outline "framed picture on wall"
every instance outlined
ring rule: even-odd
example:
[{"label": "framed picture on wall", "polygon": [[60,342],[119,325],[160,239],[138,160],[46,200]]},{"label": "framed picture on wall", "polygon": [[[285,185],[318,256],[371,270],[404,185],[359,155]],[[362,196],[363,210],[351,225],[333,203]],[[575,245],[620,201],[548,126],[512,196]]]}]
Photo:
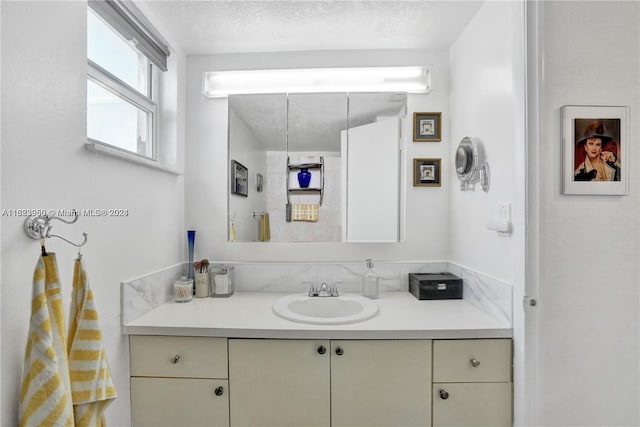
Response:
[{"label": "framed picture on wall", "polygon": [[263,176],[261,173],[257,173],[256,176],[256,191],[258,192],[262,192],[263,190]]},{"label": "framed picture on wall", "polygon": [[562,107],[563,147],[563,194],[600,195],[629,195],[629,135],[628,125],[629,106],[568,106]]},{"label": "framed picture on wall", "polygon": [[248,197],[248,172],[247,168],[240,163],[234,160],[231,160],[231,194],[235,194],[241,196]]},{"label": "framed picture on wall", "polygon": [[413,123],[413,142],[437,142],[441,141],[441,112],[414,112]]},{"label": "framed picture on wall", "polygon": [[413,186],[418,187],[441,187],[441,159],[437,158],[414,158],[413,173],[414,177]]}]

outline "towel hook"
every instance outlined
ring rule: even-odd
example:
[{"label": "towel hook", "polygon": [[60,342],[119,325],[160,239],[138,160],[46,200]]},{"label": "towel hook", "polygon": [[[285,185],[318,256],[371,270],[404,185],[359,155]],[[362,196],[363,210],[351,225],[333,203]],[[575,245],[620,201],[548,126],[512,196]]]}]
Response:
[{"label": "towel hook", "polygon": [[73,220],[66,220],[57,216],[50,216],[46,214],[42,215],[33,215],[26,218],[24,224],[24,230],[27,236],[35,240],[40,240],[44,243],[44,239],[52,237],[57,237],[74,246],[79,248],[86,244],[88,239],[88,233],[82,232],[84,239],[81,243],[75,243],[60,235],[51,233],[52,225],[50,222],[53,218],[67,224],[74,224],[78,219],[78,215],[75,211]]}]

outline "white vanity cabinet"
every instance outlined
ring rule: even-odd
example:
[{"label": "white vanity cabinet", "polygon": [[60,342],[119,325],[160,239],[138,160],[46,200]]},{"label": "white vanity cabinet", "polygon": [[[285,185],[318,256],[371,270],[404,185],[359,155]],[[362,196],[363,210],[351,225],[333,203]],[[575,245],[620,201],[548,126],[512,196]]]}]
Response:
[{"label": "white vanity cabinet", "polygon": [[330,425],[329,340],[229,339],[229,363],[231,426],[326,426]]},{"label": "white vanity cabinet", "polygon": [[179,337],[159,336],[130,336],[131,382],[131,404],[132,426],[229,426],[229,405],[227,357],[227,339],[221,338]]},{"label": "white vanity cabinet", "polygon": [[267,425],[290,426],[428,426],[430,421],[431,383],[431,340],[257,340],[229,339],[229,367],[231,419],[231,426],[262,426]]},{"label": "white vanity cabinet", "polygon": [[433,426],[494,426],[512,426],[512,345],[510,339],[470,339],[466,340],[433,340]]},{"label": "white vanity cabinet", "polygon": [[147,336],[131,336],[131,409],[133,426],[333,426],[512,426],[511,339],[455,339],[451,340],[401,339],[330,340],[326,339],[261,339]]},{"label": "white vanity cabinet", "polygon": [[346,426],[429,426],[431,417],[431,340],[336,340],[331,342],[331,423],[333,427]]}]

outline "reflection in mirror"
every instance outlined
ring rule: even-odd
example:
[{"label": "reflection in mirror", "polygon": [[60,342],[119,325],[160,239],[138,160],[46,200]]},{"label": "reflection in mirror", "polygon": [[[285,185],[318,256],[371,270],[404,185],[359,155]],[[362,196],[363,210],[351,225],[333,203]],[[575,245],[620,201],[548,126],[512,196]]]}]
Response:
[{"label": "reflection in mirror", "polygon": [[401,168],[399,143],[402,127],[402,118],[406,116],[407,94],[383,93],[356,93],[349,96],[349,129],[342,145],[343,197],[342,240],[349,242],[398,242],[400,238],[400,176]]},{"label": "reflection in mirror", "polygon": [[[288,217],[277,204],[273,210],[278,213],[273,230],[281,241],[314,241],[341,242],[341,227],[341,163],[340,156],[341,132],[347,128],[348,97],[346,93],[316,93],[312,94],[289,94],[288,130],[288,162],[287,189],[276,196],[285,196],[281,201],[280,206],[292,211]],[[297,175],[310,172],[311,178],[308,191],[300,189],[301,185]]]},{"label": "reflection in mirror", "polygon": [[[230,170],[233,159],[248,169],[248,180],[247,197],[241,197],[228,191],[228,237],[230,241],[260,241],[260,222],[265,219],[261,214],[268,211],[269,179],[272,175],[267,168],[267,159],[270,153],[284,153],[286,149],[286,133],[287,99],[286,94],[257,94],[229,96],[228,134],[229,140],[228,151],[229,155],[228,164]],[[257,192],[257,173],[263,176],[263,192]],[[229,191],[233,185],[231,173],[229,171]],[[284,163],[280,169],[280,173],[284,174]]]},{"label": "reflection in mirror", "polygon": [[[397,242],[399,238],[400,211],[399,198],[400,180],[399,139],[402,120],[406,114],[406,94],[378,93],[322,93],[318,94],[241,95],[229,96],[229,165],[233,159],[248,167],[249,193],[247,198],[229,194],[229,240],[246,241],[300,242],[348,242],[352,241],[381,242]],[[256,192],[256,173],[263,175],[264,192]],[[310,178],[308,184],[299,174]]]}]

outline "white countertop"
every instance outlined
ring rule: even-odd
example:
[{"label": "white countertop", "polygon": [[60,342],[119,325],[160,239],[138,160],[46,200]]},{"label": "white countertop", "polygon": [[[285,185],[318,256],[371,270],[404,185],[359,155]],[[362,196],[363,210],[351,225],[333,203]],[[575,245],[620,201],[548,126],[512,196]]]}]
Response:
[{"label": "white countertop", "polygon": [[273,302],[279,298],[290,293],[259,293],[239,292],[228,298],[195,298],[187,303],[169,302],[161,305],[135,320],[123,326],[123,333],[133,335],[173,335],[242,338],[327,339],[368,339],[505,338],[512,337],[512,330],[510,326],[497,320],[463,300],[420,301],[408,292],[382,292],[379,299],[375,300],[379,308],[378,315],[362,322],[340,325],[317,325],[292,322],[277,316],[272,309]]}]

